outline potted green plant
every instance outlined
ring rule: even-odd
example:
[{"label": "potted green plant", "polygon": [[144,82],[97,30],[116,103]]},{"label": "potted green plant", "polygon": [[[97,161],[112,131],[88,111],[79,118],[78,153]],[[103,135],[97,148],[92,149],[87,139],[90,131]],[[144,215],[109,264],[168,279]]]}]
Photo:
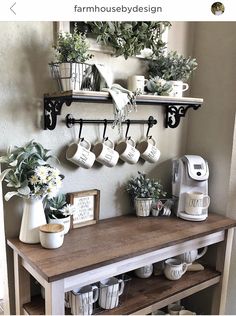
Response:
[{"label": "potted green plant", "polygon": [[53,78],[57,79],[58,84],[61,91],[73,90],[77,91],[78,90],[86,89],[91,90],[91,72],[92,65],[86,64],[85,62],[90,59],[94,56],[88,52],[89,48],[89,45],[86,39],[86,36],[75,29],[73,33],[66,32],[64,33],[59,33],[57,37],[57,43],[53,47],[56,53],[56,62],[49,64],[51,68],[52,72]]},{"label": "potted green plant", "polygon": [[126,188],[128,193],[129,193],[134,201],[134,203],[136,211],[136,215],[139,216],[149,216],[151,208],[153,202],[157,200],[161,197],[165,197],[166,193],[163,189],[162,185],[158,180],[150,179],[144,173],[138,172],[139,175],[135,178],[131,178],[128,183]]},{"label": "potted green plant", "polygon": [[126,59],[129,57],[139,55],[143,49],[151,49],[153,54],[158,54],[162,51],[166,44],[166,43],[162,41],[161,36],[167,27],[171,26],[170,22],[149,21],[141,22],[130,21],[122,22],[113,22],[87,22],[88,25],[92,34],[96,35],[98,43],[111,46],[114,50],[114,54],[117,56],[122,56]]},{"label": "potted green plant", "polygon": [[8,201],[11,197],[16,196],[22,197],[24,202],[23,214],[19,237],[22,242],[29,243],[39,243],[39,226],[47,223],[44,212],[43,201],[46,198],[51,198],[56,195],[59,189],[62,185],[62,181],[63,177],[58,169],[51,166],[48,162],[49,159],[53,157],[48,149],[44,149],[42,145],[34,141],[32,141],[21,147],[10,148],[5,156],[0,157],[0,163],[7,164],[8,168],[3,171],[0,176],[0,181],[4,180],[7,184],[7,188],[15,189],[5,194],[5,200]]},{"label": "potted green plant", "polygon": [[49,224],[50,223],[56,223],[64,225],[64,234],[67,234],[70,228],[71,218],[75,210],[75,206],[67,203],[65,194],[61,194],[57,196],[47,200],[46,208],[46,212]]},{"label": "potted green plant", "polygon": [[149,75],[153,78],[157,76],[169,82],[172,86],[172,90],[169,95],[177,97],[182,97],[182,92],[188,89],[188,84],[183,82],[188,80],[193,72],[197,67],[197,63],[195,58],[187,57],[189,58],[183,57],[185,56],[179,54],[175,51],[170,51],[167,55],[163,54],[158,55],[153,57],[148,63],[149,69]]},{"label": "potted green plant", "polygon": [[153,78],[150,78],[146,83],[146,87],[147,91],[152,93],[155,95],[157,95],[168,96],[172,89],[172,84],[167,81],[157,76]]}]

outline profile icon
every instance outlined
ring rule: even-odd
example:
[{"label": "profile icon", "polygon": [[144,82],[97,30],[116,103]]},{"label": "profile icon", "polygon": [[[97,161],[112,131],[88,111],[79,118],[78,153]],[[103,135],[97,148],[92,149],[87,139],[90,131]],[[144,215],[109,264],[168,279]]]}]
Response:
[{"label": "profile icon", "polygon": [[225,9],[224,4],[220,2],[214,2],[211,7],[211,10],[214,15],[222,15],[224,13]]}]

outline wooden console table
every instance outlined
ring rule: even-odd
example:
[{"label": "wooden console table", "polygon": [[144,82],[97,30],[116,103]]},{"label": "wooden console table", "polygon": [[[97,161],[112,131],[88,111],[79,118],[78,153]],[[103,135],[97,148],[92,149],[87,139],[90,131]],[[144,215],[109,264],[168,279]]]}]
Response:
[{"label": "wooden console table", "polygon": [[[170,281],[162,277],[154,277],[146,280],[142,279],[133,280],[132,295],[126,299],[124,304],[109,312],[113,314],[145,314],[211,286],[215,284],[212,308],[212,314],[224,314],[230,259],[234,228],[236,224],[234,220],[211,213],[205,222],[190,222],[175,218],[160,218],[156,217],[140,218],[133,216],[124,216],[103,220],[94,225],[72,230],[65,237],[63,247],[53,250],[43,249],[40,244],[31,245],[22,243],[17,239],[9,239],[8,244],[14,252],[15,293],[16,307],[16,314],[39,314],[31,297],[30,288],[30,274],[45,288],[45,307],[42,312],[48,315],[61,315],[65,314],[64,301],[64,293],[73,289],[90,284],[106,278],[130,271],[145,265],[160,261],[196,248],[217,244],[217,258],[215,268],[197,272],[187,272],[179,281]],[[150,295],[150,289],[154,291]]]}]

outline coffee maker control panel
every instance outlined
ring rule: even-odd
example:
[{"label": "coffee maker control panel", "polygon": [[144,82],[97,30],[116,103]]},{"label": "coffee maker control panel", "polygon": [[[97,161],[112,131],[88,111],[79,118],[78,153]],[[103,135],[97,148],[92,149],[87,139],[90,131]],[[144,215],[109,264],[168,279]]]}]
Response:
[{"label": "coffee maker control panel", "polygon": [[187,165],[188,175],[189,173],[190,178],[191,178],[198,181],[203,181],[208,179],[209,175],[209,171],[207,162],[202,158],[203,157],[192,155],[185,155],[184,157],[185,162]]}]

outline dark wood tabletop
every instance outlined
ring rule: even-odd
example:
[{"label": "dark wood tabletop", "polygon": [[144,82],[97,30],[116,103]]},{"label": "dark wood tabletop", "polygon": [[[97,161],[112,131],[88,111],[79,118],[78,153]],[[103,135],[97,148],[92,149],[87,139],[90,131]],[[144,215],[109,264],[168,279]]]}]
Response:
[{"label": "dark wood tabletop", "polygon": [[70,231],[65,237],[62,247],[52,250],[42,248],[40,244],[25,244],[20,242],[18,238],[8,240],[7,243],[13,249],[23,258],[44,278],[49,282],[96,268],[134,256],[139,255],[200,237],[236,226],[236,221],[222,216],[211,213],[205,221],[201,222],[194,222],[186,221],[173,217],[147,217],[143,218],[132,215],[124,216],[102,220],[94,225],[70,230]]}]

